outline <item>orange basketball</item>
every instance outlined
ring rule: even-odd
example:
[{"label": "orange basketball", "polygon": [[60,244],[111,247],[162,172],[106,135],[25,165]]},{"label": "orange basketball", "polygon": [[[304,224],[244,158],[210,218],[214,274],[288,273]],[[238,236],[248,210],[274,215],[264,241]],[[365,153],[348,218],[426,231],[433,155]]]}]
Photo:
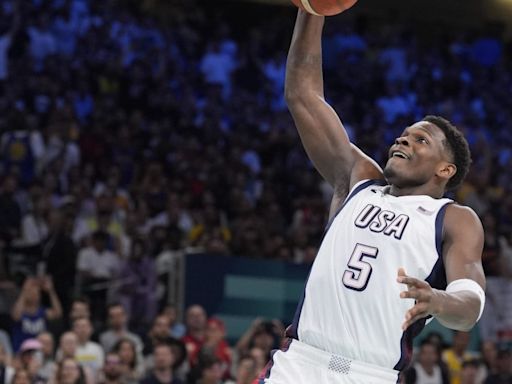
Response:
[{"label": "orange basketball", "polygon": [[358,0],[291,0],[296,6],[309,13],[316,15],[330,16],[338,14],[346,10],[354,5]]}]

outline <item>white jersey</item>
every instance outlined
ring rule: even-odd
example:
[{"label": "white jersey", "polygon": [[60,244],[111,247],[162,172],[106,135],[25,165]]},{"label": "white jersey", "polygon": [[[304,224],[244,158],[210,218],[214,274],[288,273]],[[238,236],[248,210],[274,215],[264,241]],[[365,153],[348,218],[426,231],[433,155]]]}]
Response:
[{"label": "white jersey", "polygon": [[363,181],[355,186],[328,227],[306,283],[304,297],[297,310],[293,324],[288,328],[288,335],[314,347],[352,359],[400,371],[409,363],[412,347],[412,338],[425,326],[425,318],[415,323],[404,333],[401,328],[405,318],[406,311],[414,305],[414,300],[400,298],[400,292],[407,288],[396,281],[398,268],[403,267],[408,275],[429,282],[431,286],[443,290],[446,286],[446,278],[441,253],[442,229],[445,207],[453,201],[448,199],[435,199],[425,195],[396,197],[387,193],[388,187],[377,181]]}]

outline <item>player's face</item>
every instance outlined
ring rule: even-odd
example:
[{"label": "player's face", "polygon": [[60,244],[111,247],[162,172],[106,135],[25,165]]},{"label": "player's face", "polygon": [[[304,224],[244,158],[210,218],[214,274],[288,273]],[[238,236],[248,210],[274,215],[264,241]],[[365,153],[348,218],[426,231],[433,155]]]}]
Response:
[{"label": "player's face", "polygon": [[401,188],[422,186],[427,183],[435,177],[447,164],[451,164],[451,160],[449,154],[445,148],[443,143],[445,136],[442,130],[433,124],[423,121],[414,124],[406,129],[390,148],[388,161],[384,170],[384,174],[389,183],[397,186]]}]

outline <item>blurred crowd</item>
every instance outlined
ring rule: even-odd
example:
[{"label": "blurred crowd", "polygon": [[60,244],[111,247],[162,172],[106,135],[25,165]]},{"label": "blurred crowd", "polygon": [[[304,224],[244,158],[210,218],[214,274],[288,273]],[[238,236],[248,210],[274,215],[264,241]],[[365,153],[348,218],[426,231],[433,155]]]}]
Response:
[{"label": "blurred crowd", "polygon": [[[44,382],[249,383],[268,359],[271,349],[282,345],[282,323],[257,320],[235,346],[226,343],[224,323],[198,306],[188,308],[182,325],[175,307],[168,301],[167,273],[178,255],[200,253],[312,263],[323,232],[332,189],[315,173],[302,148],[283,99],[286,54],[294,20],[292,8],[271,8],[241,18],[192,0],[166,2],[167,17],[158,17],[157,1],[141,1],[148,13],[135,12],[132,2],[77,0],[0,1],[0,268],[0,383]],[[444,357],[441,342],[423,343],[418,352],[419,373],[445,360],[441,373],[452,376],[451,384],[468,383],[510,383],[510,367],[510,347],[512,343],[512,114],[512,46],[504,42],[497,27],[465,32],[439,25],[429,29],[350,17],[328,20],[324,41],[324,64],[327,98],[341,116],[352,139],[383,166],[390,142],[409,124],[428,114],[439,114],[451,120],[465,132],[473,153],[473,166],[464,186],[449,195],[477,211],[485,227],[484,269],[489,279],[487,307],[479,327],[483,347],[479,359],[464,357],[467,346],[442,346],[455,351]],[[418,383],[418,372],[403,379]]]}]

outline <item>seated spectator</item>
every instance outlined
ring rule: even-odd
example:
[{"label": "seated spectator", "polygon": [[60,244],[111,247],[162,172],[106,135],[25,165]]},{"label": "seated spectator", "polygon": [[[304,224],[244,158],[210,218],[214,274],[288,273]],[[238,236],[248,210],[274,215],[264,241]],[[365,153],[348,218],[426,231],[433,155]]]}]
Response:
[{"label": "seated spectator", "polygon": [[205,341],[200,352],[202,354],[208,354],[217,358],[221,362],[222,368],[222,378],[227,380],[230,376],[232,357],[231,349],[225,339],[226,333],[224,322],[217,318],[213,317],[208,320],[205,337]]},{"label": "seated spectator", "polygon": [[11,384],[31,384],[31,379],[29,374],[27,370],[23,369],[19,368],[21,369],[16,369],[16,370],[12,379]]},{"label": "seated spectator", "polygon": [[185,325],[178,321],[178,315],[176,307],[172,305],[167,304],[162,311],[160,315],[167,317],[170,325],[170,334],[172,337],[180,339],[185,335],[186,329]]},{"label": "seated spectator", "polygon": [[143,344],[139,336],[129,331],[127,327],[128,323],[128,320],[126,312],[123,306],[118,303],[113,303],[108,306],[108,326],[107,330],[100,334],[100,342],[105,352],[110,352],[118,341],[123,338],[127,338],[133,341],[136,346],[137,354],[141,355],[143,350]]},{"label": "seated spectator", "polygon": [[79,250],[77,268],[79,275],[81,291],[87,297],[90,302],[92,318],[94,322],[103,321],[105,314],[105,308],[107,304],[107,295],[115,280],[120,275],[121,263],[119,256],[106,248],[108,234],[102,231],[95,231],[92,236],[92,246]]},{"label": "seated spectator", "polygon": [[154,347],[154,366],[145,379],[140,382],[143,384],[182,384],[183,382],[174,376],[173,366],[175,359],[171,346],[167,344],[160,344]]},{"label": "seated spectator", "polygon": [[87,380],[83,369],[77,361],[69,357],[65,357],[58,363],[56,372],[55,377],[55,384],[91,384]]},{"label": "seated spectator", "polygon": [[77,335],[78,345],[75,354],[75,360],[83,367],[87,367],[90,371],[93,377],[97,380],[104,361],[104,352],[102,347],[97,343],[91,340],[91,336],[93,332],[93,328],[90,319],[85,317],[81,318],[76,318],[73,323],[73,332]]},{"label": "seated spectator", "polygon": [[157,297],[156,293],[157,277],[154,259],[148,254],[146,243],[143,239],[134,239],[131,248],[129,259],[122,263],[120,275],[121,280],[120,295],[120,301],[126,309],[131,320],[132,326],[135,330],[146,329],[154,318],[157,311]]},{"label": "seated spectator", "polygon": [[103,370],[102,379],[98,382],[101,384],[125,384],[125,381],[123,379],[123,371],[121,359],[117,353],[113,352],[107,352],[103,366]]},{"label": "seated spectator", "polygon": [[[28,277],[24,283],[20,294],[11,312],[12,318],[15,322],[12,335],[14,351],[18,351],[23,341],[37,336],[41,332],[45,331],[47,327],[47,320],[53,320],[61,317],[62,313],[60,302],[54,290],[51,278],[45,276],[41,279],[32,277]],[[51,307],[46,309],[41,303],[41,289],[49,295]]]},{"label": "seated spectator", "polygon": [[198,378],[195,382],[195,384],[222,384],[223,369],[223,365],[221,361],[215,357],[209,356],[202,359],[198,362],[198,367],[199,374]]},{"label": "seated spectator", "polygon": [[449,378],[447,373],[442,370],[439,364],[437,349],[436,345],[432,344],[428,340],[424,340],[422,343],[416,360],[411,367],[404,372],[405,384],[423,384],[430,383],[449,384]]},{"label": "seated spectator", "polygon": [[32,384],[42,384],[45,382],[43,378],[38,375],[39,371],[42,366],[42,358],[41,360],[42,347],[41,343],[36,339],[26,339],[22,344],[19,349],[15,364],[16,370],[20,369],[24,370],[28,373],[30,380]]},{"label": "seated spectator", "polygon": [[225,383],[227,384],[252,384],[257,377],[259,373],[256,369],[256,362],[254,358],[249,355],[245,355],[240,357],[238,361],[236,372],[234,376],[237,380],[230,380]]},{"label": "seated spectator", "polygon": [[479,384],[478,377],[477,379],[480,363],[477,359],[474,359],[463,362],[462,366],[460,384]]},{"label": "seated spectator", "polygon": [[135,343],[131,339],[123,338],[116,343],[113,349],[114,352],[119,356],[122,373],[122,380],[125,384],[138,383],[145,373],[144,362],[139,360],[140,356],[137,353]]},{"label": "seated spectator", "polygon": [[1,344],[0,347],[0,384],[10,384],[14,374],[14,368],[9,365],[8,362],[7,355],[4,349]]},{"label": "seated spectator", "polygon": [[485,384],[508,384],[512,383],[512,352],[507,349],[503,349],[498,351],[497,356],[496,373],[490,374],[485,381]]},{"label": "seated spectator", "polygon": [[207,319],[206,311],[199,305],[191,305],[186,312],[185,319],[186,333],[182,340],[185,344],[187,349],[190,365],[193,366],[197,363],[197,357],[200,350],[204,343]]},{"label": "seated spectator", "polygon": [[53,335],[49,332],[44,331],[38,335],[37,340],[41,343],[42,349],[42,365],[38,373],[39,376],[44,380],[48,380],[54,376],[56,367],[54,358],[55,350],[55,344]]},{"label": "seated spectator", "polygon": [[443,359],[448,366],[451,384],[460,384],[460,378],[463,362],[472,359],[474,356],[469,352],[468,348],[470,340],[470,335],[468,332],[454,331],[452,343],[452,346],[443,352]]},{"label": "seated spectator", "polygon": [[164,342],[171,337],[169,317],[162,315],[158,315],[154,320],[151,328],[144,343],[144,355],[146,356],[152,353],[154,346],[160,343]]}]

